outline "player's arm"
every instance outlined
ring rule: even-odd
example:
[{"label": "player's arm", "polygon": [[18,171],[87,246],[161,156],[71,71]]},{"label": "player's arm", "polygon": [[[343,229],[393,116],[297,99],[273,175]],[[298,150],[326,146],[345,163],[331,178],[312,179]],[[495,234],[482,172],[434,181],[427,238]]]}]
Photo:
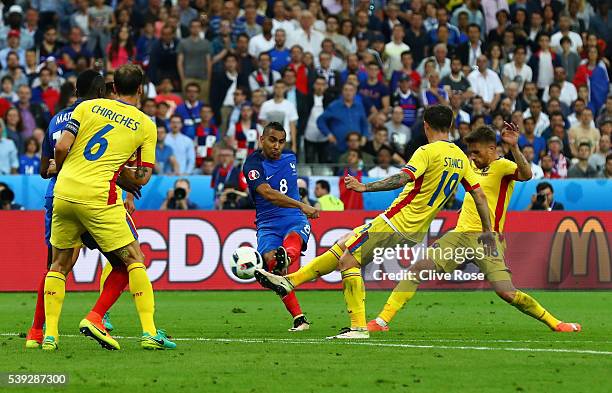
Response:
[{"label": "player's arm", "polygon": [[55,147],[55,159],[56,173],[59,173],[68,154],[76,138],[76,132],[73,132],[67,128],[62,132],[61,136]]},{"label": "player's arm", "polygon": [[257,186],[255,190],[258,193],[265,199],[276,206],[287,208],[295,208],[299,209],[309,218],[317,218],[319,214],[318,210],[313,207],[291,198],[272,188],[269,184],[264,182]]},{"label": "player's arm", "polygon": [[405,172],[400,172],[398,173],[383,179],[368,183],[361,183],[354,177],[349,175],[344,178],[345,186],[347,189],[362,193],[363,192],[372,192],[393,190],[404,186],[413,179]]},{"label": "player's arm", "polygon": [[42,146],[41,162],[40,169],[40,176],[44,179],[51,178],[48,174],[49,165],[51,156],[51,152],[52,148],[50,147],[50,143],[48,135],[48,131],[46,131]]},{"label": "player's arm", "polygon": [[504,122],[504,129],[502,130],[501,137],[504,142],[509,145],[512,154],[518,167],[516,180],[523,181],[530,180],[533,176],[530,164],[520,150],[518,143],[519,133],[519,127],[513,123]]},{"label": "player's arm", "polygon": [[490,214],[486,197],[484,193],[480,187],[474,188],[469,191],[470,194],[474,200],[479,216],[481,220],[483,232],[489,232],[493,229],[491,227]]},{"label": "player's arm", "polygon": [[135,167],[133,170],[124,171],[126,180],[136,185],[143,186],[147,184],[151,178],[155,164],[155,149],[157,138],[157,133],[155,125],[150,120],[142,125],[145,135],[143,143],[136,151],[136,160]]}]

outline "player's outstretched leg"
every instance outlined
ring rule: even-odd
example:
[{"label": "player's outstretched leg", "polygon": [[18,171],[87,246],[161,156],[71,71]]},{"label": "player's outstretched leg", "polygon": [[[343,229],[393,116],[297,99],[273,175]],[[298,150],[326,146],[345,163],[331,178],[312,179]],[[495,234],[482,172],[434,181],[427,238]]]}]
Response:
[{"label": "player's outstretched leg", "polygon": [[37,297],[34,316],[32,324],[26,336],[26,342],[25,347],[28,349],[38,349],[41,347],[43,339],[43,328],[45,320],[44,297],[44,288],[47,271],[45,274],[42,278],[38,286]]},{"label": "player's outstretched leg", "polygon": [[[82,334],[95,340],[104,348],[110,350],[119,350],[121,345],[109,334],[102,316],[106,314],[108,310],[117,300],[128,283],[128,274],[125,265],[115,256],[106,252],[105,255],[109,261],[115,259],[113,263],[117,266],[111,269],[109,274],[105,279],[100,296],[92,309],[84,319],[79,323],[79,330]],[[111,265],[110,261],[107,265]]]},{"label": "player's outstretched leg", "polygon": [[151,283],[147,275],[145,266],[142,262],[144,259],[144,255],[141,250],[137,240],[113,252],[117,256],[125,263],[129,277],[129,285],[141,323],[143,334],[141,340],[141,346],[145,349],[172,349],[176,348],[176,344],[170,340],[165,331],[156,329],[153,316],[154,314],[154,296]]},{"label": "player's outstretched leg", "polygon": [[342,275],[343,291],[344,296],[351,323],[350,328],[344,328],[336,335],[328,337],[330,339],[365,339],[369,338],[369,333],[367,327],[365,309],[365,287],[361,272],[361,267],[355,258],[346,250],[339,262],[339,266]]},{"label": "player's outstretched leg", "polygon": [[[107,262],[104,267],[101,274],[100,281],[100,294],[102,297],[103,290],[106,280],[112,271],[113,267],[111,263]],[[106,311],[102,318],[102,322],[106,330],[110,332],[110,331],[114,330],[114,326],[112,324],[110,317],[110,312]],[[127,271],[126,276],[127,278]]]},{"label": "player's outstretched leg", "polygon": [[508,303],[512,305],[525,314],[547,325],[552,331],[559,332],[581,332],[581,325],[578,323],[569,323],[560,321],[548,311],[535,299],[529,295],[515,288],[511,281],[504,281],[490,282],[497,295]]},{"label": "player's outstretched leg", "polygon": [[413,298],[420,284],[419,273],[423,270],[435,270],[435,264],[429,260],[419,260],[410,266],[408,270],[410,279],[403,280],[398,283],[389,297],[382,310],[379,314],[376,319],[372,320],[368,323],[368,329],[370,332],[377,331],[389,331],[388,325],[399,311],[403,308],[405,304]]}]

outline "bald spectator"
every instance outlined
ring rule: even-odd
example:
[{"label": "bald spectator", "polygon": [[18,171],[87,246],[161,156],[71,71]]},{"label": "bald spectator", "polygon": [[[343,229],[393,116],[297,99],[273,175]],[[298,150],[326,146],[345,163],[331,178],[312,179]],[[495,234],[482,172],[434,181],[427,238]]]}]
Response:
[{"label": "bald spectator", "polygon": [[299,17],[300,27],[293,32],[289,37],[289,46],[299,45],[304,50],[302,51],[311,53],[314,57],[318,56],[321,49],[321,45],[325,37],[322,33],[313,28],[315,18],[310,11],[304,10]]},{"label": "bald spectator", "polygon": [[438,43],[433,49],[434,55],[426,58],[422,60],[417,69],[418,73],[425,77],[425,64],[429,61],[434,59],[435,69],[440,75],[440,78],[444,78],[451,73],[451,60],[447,58],[448,50],[446,44],[442,43]]}]

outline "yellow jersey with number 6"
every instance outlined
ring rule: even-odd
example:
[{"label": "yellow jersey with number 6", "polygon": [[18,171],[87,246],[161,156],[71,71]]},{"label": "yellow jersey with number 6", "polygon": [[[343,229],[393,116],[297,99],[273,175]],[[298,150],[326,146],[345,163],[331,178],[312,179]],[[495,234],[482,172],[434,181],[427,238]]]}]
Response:
[{"label": "yellow jersey with number 6", "polygon": [[105,99],[94,99],[82,102],[74,110],[65,130],[75,135],[75,140],[58,176],[54,196],[67,201],[95,206],[104,206],[122,203],[122,193],[116,183],[119,174],[132,155],[138,151],[138,166],[153,167],[155,162],[155,148],[157,140],[156,126],[150,118],[134,106],[117,100]]},{"label": "yellow jersey with number 6", "polygon": [[402,170],[410,176],[413,181],[408,183],[384,214],[384,219],[406,238],[420,242],[427,232],[432,221],[444,205],[460,183],[469,191],[479,187],[478,179],[470,166],[468,158],[458,146],[448,141],[438,141],[420,147],[414,154]]}]

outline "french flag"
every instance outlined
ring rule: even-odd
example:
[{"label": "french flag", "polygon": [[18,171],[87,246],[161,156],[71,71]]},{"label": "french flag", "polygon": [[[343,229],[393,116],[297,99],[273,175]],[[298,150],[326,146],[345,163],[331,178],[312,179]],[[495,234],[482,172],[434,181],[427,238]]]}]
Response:
[{"label": "french flag", "polygon": [[606,67],[602,60],[593,70],[591,75],[588,79],[588,83],[590,94],[590,100],[595,115],[604,104],[609,91],[609,79]]}]

